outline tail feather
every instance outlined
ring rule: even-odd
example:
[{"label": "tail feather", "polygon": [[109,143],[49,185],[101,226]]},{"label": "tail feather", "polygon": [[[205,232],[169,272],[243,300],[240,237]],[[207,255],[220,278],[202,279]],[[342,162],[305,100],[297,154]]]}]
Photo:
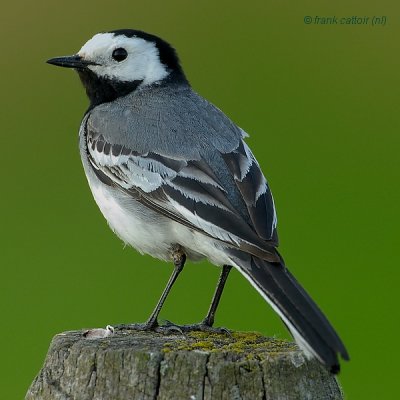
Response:
[{"label": "tail feather", "polygon": [[295,299],[295,305],[312,326],[318,327],[318,331],[321,337],[334,346],[337,351],[341,354],[343,358],[348,358],[347,352],[341,340],[326,317],[304,289],[286,267],[278,264],[269,264],[272,266],[269,270],[277,283],[282,289],[288,297],[290,299]]},{"label": "tail feather", "polygon": [[282,263],[272,263],[247,254],[241,253],[231,259],[240,271],[269,303],[280,316],[301,348],[309,355],[315,356],[333,372],[337,373],[339,369],[338,353],[346,360],[350,359],[346,349],[333,327],[311,298]]}]

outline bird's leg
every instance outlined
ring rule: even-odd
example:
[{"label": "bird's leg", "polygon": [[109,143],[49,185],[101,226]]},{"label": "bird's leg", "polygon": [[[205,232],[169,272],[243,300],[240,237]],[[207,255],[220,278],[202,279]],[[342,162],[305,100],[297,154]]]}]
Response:
[{"label": "bird's leg", "polygon": [[232,267],[228,265],[224,265],[221,273],[218,280],[217,286],[214,293],[209,309],[206,316],[202,322],[202,324],[207,326],[212,327],[214,323],[215,314],[221,298],[222,293],[226,283],[227,279]]},{"label": "bird's leg", "polygon": [[228,265],[224,265],[220,274],[216,288],[208,311],[206,316],[202,322],[196,324],[184,325],[175,325],[169,322],[167,323],[166,327],[170,326],[171,328],[175,327],[183,332],[194,331],[199,331],[215,333],[230,333],[226,328],[213,328],[214,319],[217,308],[219,304],[224,287],[232,267]]},{"label": "bird's leg", "polygon": [[186,260],[186,256],[180,248],[173,251],[173,256],[174,269],[172,274],[169,279],[167,284],[156,306],[149,318],[145,324],[150,330],[158,327],[158,316],[165,301],[172,287],[180,273],[183,269]]},{"label": "bird's leg", "polygon": [[134,324],[126,325],[122,324],[115,327],[118,329],[141,330],[156,330],[159,326],[158,321],[158,317],[164,303],[172,287],[179,275],[183,269],[186,260],[186,256],[180,246],[175,246],[172,251],[172,257],[174,265],[174,269],[162,294],[155,308],[148,319],[144,324]]}]

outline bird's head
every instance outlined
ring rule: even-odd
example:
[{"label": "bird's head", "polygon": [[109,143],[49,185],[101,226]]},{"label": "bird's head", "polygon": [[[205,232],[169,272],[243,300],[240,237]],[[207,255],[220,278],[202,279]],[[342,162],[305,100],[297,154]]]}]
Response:
[{"label": "bird's head", "polygon": [[107,32],[97,34],[84,44],[76,55],[53,58],[47,61],[51,64],[64,67],[73,68],[77,71],[91,101],[92,106],[105,102],[111,101],[118,97],[126,95],[136,89],[165,82],[187,83],[176,52],[168,43],[156,36],[140,31],[127,29]]}]

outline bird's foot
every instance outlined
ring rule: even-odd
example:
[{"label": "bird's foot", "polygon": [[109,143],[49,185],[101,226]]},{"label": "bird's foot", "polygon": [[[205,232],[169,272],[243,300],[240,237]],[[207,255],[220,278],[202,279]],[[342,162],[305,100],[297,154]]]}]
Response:
[{"label": "bird's foot", "polygon": [[113,327],[117,330],[123,330],[140,331],[144,332],[145,331],[156,331],[158,327],[158,323],[157,322],[153,323],[146,322],[144,323],[124,324],[118,324]]},{"label": "bird's foot", "polygon": [[184,334],[190,332],[204,332],[214,334],[222,334],[226,335],[231,336],[230,332],[227,328],[221,327],[214,327],[208,324],[203,321],[199,323],[193,324],[181,325],[177,325],[167,320],[166,322],[161,328],[179,331]]},{"label": "bird's foot", "polygon": [[147,323],[124,324],[115,325],[114,328],[121,331],[126,330],[144,332],[153,332],[165,334],[169,334],[178,333],[183,335],[189,332],[204,332],[212,334],[222,334],[226,335],[231,336],[230,332],[227,328],[221,327],[214,327],[210,325],[203,321],[196,324],[178,325],[166,320],[164,325],[159,325],[157,321],[152,323],[146,322]]},{"label": "bird's foot", "polygon": [[155,322],[138,323],[132,324],[121,324],[114,326],[115,329],[123,331],[126,330],[130,331],[147,332],[154,332],[158,333],[169,334],[176,333],[183,334],[183,332],[178,325],[170,323],[160,326],[157,321]]}]

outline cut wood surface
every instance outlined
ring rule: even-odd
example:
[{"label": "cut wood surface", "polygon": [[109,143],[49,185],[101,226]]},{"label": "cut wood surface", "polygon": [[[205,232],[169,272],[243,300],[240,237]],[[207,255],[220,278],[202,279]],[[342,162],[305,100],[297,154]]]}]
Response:
[{"label": "cut wood surface", "polygon": [[315,360],[307,360],[295,344],[270,338],[251,332],[232,332],[231,336],[224,334],[213,334],[198,332],[165,335],[151,332],[119,331],[105,338],[84,337],[83,331],[71,331],[56,335],[52,341],[43,367],[27,392],[26,400],[123,400],[127,399],[144,400],[177,400],[224,399],[229,400],[344,399],[336,378]]}]

